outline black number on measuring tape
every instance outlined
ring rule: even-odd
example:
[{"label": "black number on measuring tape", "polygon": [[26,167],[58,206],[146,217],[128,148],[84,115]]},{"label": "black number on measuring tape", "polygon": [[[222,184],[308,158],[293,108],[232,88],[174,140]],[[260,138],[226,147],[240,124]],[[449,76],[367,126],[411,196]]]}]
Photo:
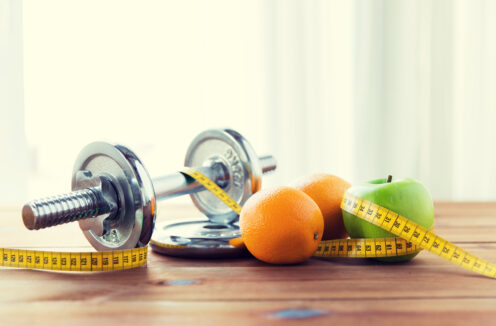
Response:
[{"label": "black number on measuring tape", "polygon": [[391,218],[387,216],[384,218],[384,222],[389,223],[391,220]]},{"label": "black number on measuring tape", "polygon": [[370,245],[366,245],[365,247],[365,251],[371,251],[371,246]]},{"label": "black number on measuring tape", "polygon": [[420,233],[416,231],[414,231],[412,237],[418,238],[420,235]]},{"label": "black number on measuring tape", "polygon": [[132,263],[135,263],[137,260],[137,258],[136,254],[132,254]]},{"label": "black number on measuring tape", "polygon": [[114,265],[118,265],[119,263],[119,257],[117,256],[115,257],[113,257],[113,263]]},{"label": "black number on measuring tape", "polygon": [[45,257],[44,255],[43,259],[43,263],[44,265],[48,265],[49,263],[49,257]]},{"label": "black number on measuring tape", "polygon": [[57,257],[52,257],[52,265],[57,265]]},{"label": "black number on measuring tape", "polygon": [[80,261],[81,266],[83,266],[87,265],[87,258],[83,257],[82,259],[81,257],[81,263]]},{"label": "black number on measuring tape", "polygon": [[378,219],[380,219],[382,216],[382,214],[378,212],[375,214],[375,218]]},{"label": "black number on measuring tape", "polygon": [[71,258],[70,261],[70,265],[72,266],[76,266],[77,264],[76,258]]},{"label": "black number on measuring tape", "polygon": [[109,261],[107,257],[103,257],[102,263],[105,267],[106,266],[109,264]]},{"label": "black number on measuring tape", "polygon": [[61,260],[61,265],[63,265],[63,266],[67,265],[67,259],[64,257],[62,257]]},{"label": "black number on measuring tape", "polygon": [[123,256],[123,262],[124,264],[128,264],[129,262],[129,258],[126,254],[126,256]]},{"label": "black number on measuring tape", "polygon": [[403,244],[399,243],[397,244],[396,245],[397,249],[401,250],[402,249],[402,245]]},{"label": "black number on measuring tape", "polygon": [[35,264],[40,264],[41,262],[40,256],[35,256]]},{"label": "black number on measuring tape", "polygon": [[439,243],[435,241],[434,240],[432,247],[437,248],[439,247],[440,243]]},{"label": "black number on measuring tape", "polygon": [[388,243],[386,243],[386,250],[392,250],[392,245]]},{"label": "black number on measuring tape", "polygon": [[363,212],[365,208],[364,204],[363,206],[362,204],[359,209],[359,210]]},{"label": "black number on measuring tape", "polygon": [[352,246],[350,245],[347,246],[347,251],[352,251]]},{"label": "black number on measuring tape", "polygon": [[356,246],[356,250],[359,251],[361,251],[361,247],[362,249],[361,245],[357,244]]},{"label": "black number on measuring tape", "polygon": [[443,247],[442,252],[445,254],[449,253],[450,250],[446,247]]},{"label": "black number on measuring tape", "polygon": [[23,263],[24,262],[24,258],[23,255],[20,255],[19,258],[19,263]]},{"label": "black number on measuring tape", "polygon": [[343,245],[339,245],[339,251],[343,251],[344,250],[344,246]]},{"label": "black number on measuring tape", "polygon": [[408,233],[410,231],[410,227],[409,227],[405,225],[403,229],[403,232]]},{"label": "black number on measuring tape", "polygon": [[15,254],[11,254],[11,263],[15,263],[16,262],[16,258]]},{"label": "black number on measuring tape", "polygon": [[382,249],[382,245],[380,244],[376,244],[375,247],[376,252],[377,251],[381,251]]}]

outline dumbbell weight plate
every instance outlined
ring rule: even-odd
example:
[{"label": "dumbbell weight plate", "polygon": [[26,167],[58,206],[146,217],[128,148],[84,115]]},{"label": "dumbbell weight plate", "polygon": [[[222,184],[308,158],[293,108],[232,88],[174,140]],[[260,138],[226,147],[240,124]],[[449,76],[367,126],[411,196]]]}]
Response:
[{"label": "dumbbell weight plate", "polygon": [[[254,193],[260,189],[262,172],[258,157],[249,143],[242,135],[235,131],[230,129],[212,129],[203,132],[196,137],[188,148],[185,161],[185,166],[190,167],[195,167],[210,166],[217,162],[223,163],[227,170],[227,179],[223,189],[231,198],[241,205]],[[191,195],[191,197],[196,207],[214,223],[225,224],[235,222],[238,218],[237,214],[224,204],[214,195],[208,191],[202,191]]]},{"label": "dumbbell weight plate", "polygon": [[[103,176],[111,180],[117,195],[120,215],[113,217],[106,233],[100,236],[96,234],[91,230],[83,230],[84,235],[96,250],[114,250],[127,249],[144,246],[149,242],[153,231],[156,212],[156,207],[154,191],[151,179],[142,163],[132,151],[121,145],[113,145],[102,142],[97,142],[87,145],[80,153],[73,168],[72,191],[87,187],[77,178],[81,171],[88,171],[94,176]],[[103,221],[91,221],[96,218],[80,220],[79,224],[91,222],[100,223]]]},{"label": "dumbbell weight plate", "polygon": [[152,238],[150,245],[155,252],[171,256],[195,258],[222,258],[237,257],[246,254],[246,250],[242,248],[237,248],[230,245],[229,242],[232,238],[240,237],[240,232],[237,223],[231,224],[221,225],[209,222],[208,218],[199,219],[195,217],[190,219],[181,219],[158,224]]}]

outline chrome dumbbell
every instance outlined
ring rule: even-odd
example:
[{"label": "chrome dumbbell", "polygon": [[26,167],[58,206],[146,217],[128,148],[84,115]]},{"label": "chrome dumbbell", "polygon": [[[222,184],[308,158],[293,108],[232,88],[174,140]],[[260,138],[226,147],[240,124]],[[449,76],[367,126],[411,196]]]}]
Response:
[{"label": "chrome dumbbell", "polygon": [[[195,224],[195,228],[215,232],[223,228],[236,229],[237,215],[210,193],[198,182],[179,172],[152,180],[138,157],[126,147],[97,141],[85,147],[79,155],[73,168],[72,187],[73,192],[45,199],[32,201],[24,205],[22,212],[24,224],[29,229],[38,229],[75,221],[79,221],[80,226],[89,242],[98,250],[111,250],[128,249],[147,245],[153,232],[156,213],[156,201],[190,193],[194,203],[209,219]],[[252,194],[260,189],[262,173],[274,170],[276,166],[275,159],[271,156],[258,158],[248,142],[238,132],[228,129],[213,129],[203,132],[194,139],[187,152],[185,166],[194,167],[215,182],[240,204],[244,203]],[[185,232],[181,233],[180,227],[177,223],[166,228],[167,231],[179,231],[178,236],[184,240],[189,235]],[[209,238],[216,238],[215,234],[205,236]]]}]

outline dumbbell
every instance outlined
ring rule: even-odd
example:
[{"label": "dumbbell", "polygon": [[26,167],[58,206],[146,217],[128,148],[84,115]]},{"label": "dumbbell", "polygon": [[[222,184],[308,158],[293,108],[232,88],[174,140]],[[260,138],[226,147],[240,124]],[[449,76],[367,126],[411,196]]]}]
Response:
[{"label": "dumbbell", "polygon": [[[222,228],[232,228],[236,223],[238,216],[194,179],[179,172],[156,178],[152,180],[143,164],[134,152],[121,145],[114,145],[104,142],[95,142],[86,146],[77,157],[73,170],[72,183],[72,192],[65,194],[29,202],[22,208],[22,215],[25,226],[30,230],[44,228],[70,222],[78,221],[85,236],[96,250],[116,250],[129,249],[146,245],[151,239],[157,212],[156,201],[190,193],[196,207],[207,216],[207,220],[195,226],[209,230],[218,230]],[[231,129],[211,129],[201,133],[193,140],[186,153],[185,166],[192,167],[206,175],[241,205],[261,187],[261,175],[276,168],[276,160],[271,156],[257,157],[253,149],[243,136]],[[179,231],[178,237],[189,236]]]}]

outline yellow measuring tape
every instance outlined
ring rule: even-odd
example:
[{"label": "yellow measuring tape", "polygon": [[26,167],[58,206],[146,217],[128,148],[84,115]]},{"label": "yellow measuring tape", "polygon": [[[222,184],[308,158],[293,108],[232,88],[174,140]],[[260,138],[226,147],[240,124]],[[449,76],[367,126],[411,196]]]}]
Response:
[{"label": "yellow measuring tape", "polygon": [[[413,253],[425,249],[457,265],[472,271],[489,277],[496,278],[496,265],[486,261],[473,255],[402,216],[394,212],[369,201],[352,195],[346,192],[341,204],[342,209],[397,236],[390,238],[362,239],[342,239],[321,241],[317,250],[314,255],[318,257],[345,257],[368,258],[391,257]],[[195,179],[238,214],[240,214],[242,207],[226,194],[222,189],[200,172],[192,169],[188,169],[181,172]]]},{"label": "yellow measuring tape", "polygon": [[241,212],[242,207],[235,201],[214,182],[207,177],[202,173],[193,169],[185,169],[179,172],[187,175],[191,177],[200,183],[208,190],[239,215]]},{"label": "yellow measuring tape", "polygon": [[342,209],[385,230],[426,250],[459,266],[474,272],[490,277],[496,278],[496,265],[486,261],[473,255],[417,224],[394,212],[369,201],[363,199],[352,195],[346,192],[341,204]]},{"label": "yellow measuring tape", "polygon": [[9,267],[47,270],[62,271],[111,271],[134,268],[140,266],[145,265],[147,261],[147,246],[144,247],[126,250],[91,252],[60,252],[35,250],[13,249],[0,248],[0,266]]},{"label": "yellow measuring tape", "polygon": [[352,239],[322,240],[313,256],[320,257],[339,257],[362,258],[368,258],[391,257],[419,252],[422,249],[411,242],[401,238],[393,237],[389,238]]}]

